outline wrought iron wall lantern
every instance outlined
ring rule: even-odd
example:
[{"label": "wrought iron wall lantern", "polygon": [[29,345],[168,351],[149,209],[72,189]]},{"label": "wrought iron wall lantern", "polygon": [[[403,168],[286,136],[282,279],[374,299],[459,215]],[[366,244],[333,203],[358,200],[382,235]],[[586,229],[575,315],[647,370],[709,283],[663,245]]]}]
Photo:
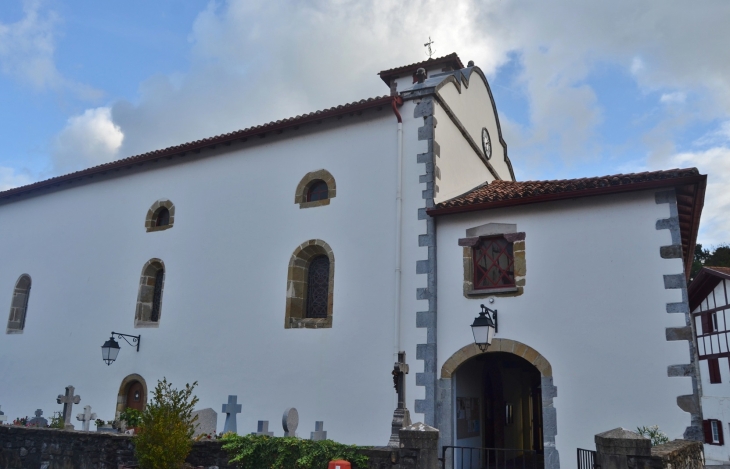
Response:
[{"label": "wrought iron wall lantern", "polygon": [[497,310],[493,310],[482,304],[481,306],[482,310],[476,318],[471,326],[475,342],[482,352],[485,352],[491,344],[495,333],[497,332]]},{"label": "wrought iron wall lantern", "polygon": [[[114,338],[115,334],[120,339],[124,339],[129,345],[135,347],[135,345],[138,353],[141,339],[141,335],[136,336],[118,333],[112,331],[110,339],[105,342],[102,346],[102,354],[103,360],[107,365],[111,365],[117,358],[120,348],[119,343]],[[132,338],[131,343],[127,338]]]}]

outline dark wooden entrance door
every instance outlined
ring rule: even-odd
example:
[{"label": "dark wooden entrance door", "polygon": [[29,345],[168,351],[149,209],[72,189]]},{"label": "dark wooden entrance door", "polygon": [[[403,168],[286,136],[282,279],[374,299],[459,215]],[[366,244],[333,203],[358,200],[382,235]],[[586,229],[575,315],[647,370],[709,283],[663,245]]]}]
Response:
[{"label": "dark wooden entrance door", "polygon": [[134,381],[129,385],[127,393],[126,406],[128,408],[136,409],[140,412],[144,410],[144,392],[142,384],[138,381]]}]

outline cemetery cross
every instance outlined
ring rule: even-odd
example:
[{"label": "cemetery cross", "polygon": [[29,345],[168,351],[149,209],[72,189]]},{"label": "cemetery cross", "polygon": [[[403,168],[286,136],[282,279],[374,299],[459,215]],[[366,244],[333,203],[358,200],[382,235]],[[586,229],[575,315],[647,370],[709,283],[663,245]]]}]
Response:
[{"label": "cemetery cross", "polygon": [[57,402],[59,404],[63,404],[63,416],[65,428],[67,430],[73,430],[74,428],[73,424],[71,424],[72,410],[73,404],[78,404],[80,401],[80,396],[74,394],[75,387],[70,385],[65,388],[65,395],[58,395]]},{"label": "cemetery cross", "polygon": [[76,419],[82,422],[82,427],[84,431],[88,432],[91,421],[96,419],[97,417],[96,413],[91,413],[91,406],[88,405],[84,406],[84,412],[77,414]]},{"label": "cemetery cross", "polygon": [[234,432],[232,433],[237,433],[237,425],[236,421],[237,417],[236,414],[241,412],[242,408],[242,404],[237,404],[237,395],[228,395],[228,404],[223,404],[222,408],[222,412],[226,413],[226,419],[224,425],[223,433]]},{"label": "cemetery cross", "polygon": [[406,361],[406,352],[401,350],[398,354],[398,360],[394,365],[392,373],[394,385],[398,398],[398,402],[397,407],[394,412],[391,427],[391,435],[387,446],[394,447],[399,447],[399,430],[411,424],[409,411],[406,407],[406,385],[405,376],[409,371],[409,367]]}]

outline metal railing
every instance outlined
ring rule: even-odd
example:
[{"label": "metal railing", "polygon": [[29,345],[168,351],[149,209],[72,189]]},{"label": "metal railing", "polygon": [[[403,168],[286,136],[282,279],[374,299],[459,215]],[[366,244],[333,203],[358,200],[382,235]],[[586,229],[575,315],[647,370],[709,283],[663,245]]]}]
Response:
[{"label": "metal railing", "polygon": [[577,448],[577,469],[596,469],[600,467],[595,465],[595,459],[596,451],[589,450]]},{"label": "metal railing", "polygon": [[543,469],[544,465],[543,455],[533,450],[489,448],[454,446],[443,446],[442,451],[442,469]]}]

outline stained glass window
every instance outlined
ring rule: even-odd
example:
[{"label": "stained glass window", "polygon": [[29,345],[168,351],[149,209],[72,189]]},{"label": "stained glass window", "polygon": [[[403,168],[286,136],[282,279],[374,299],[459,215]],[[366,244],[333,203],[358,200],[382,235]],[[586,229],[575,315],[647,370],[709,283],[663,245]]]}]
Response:
[{"label": "stained glass window", "polygon": [[514,265],[513,244],[502,237],[483,238],[473,249],[474,279],[474,290],[480,290],[515,286],[514,273]]},{"label": "stained glass window", "polygon": [[309,202],[327,199],[328,197],[328,186],[324,181],[320,180],[316,180],[311,183],[307,192],[307,201]]},{"label": "stained glass window", "polygon": [[330,262],[327,256],[322,255],[314,258],[310,263],[308,275],[307,299],[306,318],[326,318],[329,293],[329,278]]}]

